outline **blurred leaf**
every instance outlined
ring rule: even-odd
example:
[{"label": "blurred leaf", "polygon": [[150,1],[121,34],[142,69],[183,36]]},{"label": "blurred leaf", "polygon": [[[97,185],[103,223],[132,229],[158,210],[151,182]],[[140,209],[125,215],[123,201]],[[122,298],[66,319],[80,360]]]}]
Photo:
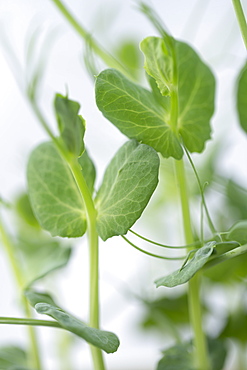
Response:
[{"label": "blurred leaf", "polygon": [[50,232],[52,236],[71,237],[78,237],[83,235],[86,230],[86,218],[83,201],[75,181],[67,164],[62,158],[52,142],[46,142],[34,149],[29,159],[27,172],[29,193],[31,203],[34,213],[42,227],[46,230]]},{"label": "blurred leaf", "polygon": [[29,286],[35,282],[53,271],[66,266],[70,258],[71,252],[71,248],[62,246],[60,242],[45,236],[41,234],[38,235],[34,238],[29,239],[29,235],[22,235],[17,247],[22,257],[20,263],[22,267],[23,273],[23,277],[25,281],[25,287]]},{"label": "blurred leaf", "polygon": [[89,156],[86,150],[85,150],[82,155],[78,160],[79,164],[80,164],[82,173],[84,177],[88,187],[91,193],[93,193],[95,180],[96,176],[96,170],[94,164],[92,160]]},{"label": "blurred leaf", "polygon": [[162,358],[159,362],[157,367],[156,370],[182,370],[180,369],[187,370],[196,370],[194,366],[193,365],[193,359],[191,349],[191,345],[187,343],[185,343],[180,345],[176,345],[164,351],[163,352],[164,356]]},{"label": "blurred leaf", "polygon": [[106,170],[102,184],[96,196],[95,202],[98,213],[97,220],[97,229],[100,237],[104,240],[115,235],[121,235],[126,234],[128,230],[136,221],[140,217],[157,185],[158,181],[159,162],[159,158],[156,152],[150,147],[143,144],[139,144],[133,140],[126,143],[122,146],[113,158]]},{"label": "blurred leaf", "polygon": [[147,309],[147,313],[145,317],[145,321],[153,322],[151,320],[156,315],[152,312],[159,312],[161,315],[166,317],[174,323],[176,324],[185,323],[189,323],[188,300],[187,294],[182,295],[177,297],[165,297],[152,301],[145,302],[145,306]]},{"label": "blurred leaf", "polygon": [[216,265],[207,270],[203,272],[204,276],[208,277],[211,280],[215,282],[219,282],[225,284],[230,284],[234,281],[238,281],[242,278],[245,278],[247,275],[247,271],[246,267],[247,263],[247,254],[243,254],[243,255],[236,257],[232,259]]},{"label": "blurred leaf", "polygon": [[[187,342],[188,343],[180,344],[176,345],[164,351],[163,352],[164,356],[159,362],[156,370],[197,370],[193,364],[192,344]],[[224,365],[227,353],[225,342],[218,339],[214,339],[208,338],[208,347],[212,369],[215,370],[222,370]]]},{"label": "blurred leaf", "polygon": [[240,124],[243,130],[247,133],[247,64],[245,64],[240,73],[238,81],[237,92],[237,107]]},{"label": "blurred leaf", "polygon": [[28,361],[26,352],[22,349],[18,347],[14,346],[6,346],[4,347],[0,347],[0,369],[3,370],[31,370],[28,366]]},{"label": "blurred leaf", "polygon": [[50,316],[55,320],[65,329],[85,340],[89,343],[103,350],[108,353],[112,353],[118,350],[119,345],[119,341],[116,335],[110,332],[104,331],[87,326],[87,325],[57,306],[53,299],[49,294],[45,293],[38,293],[30,290],[25,293],[28,300],[38,313],[43,314]]},{"label": "blurred leaf", "polygon": [[209,242],[204,246],[196,251],[193,257],[185,266],[180,269],[175,271],[166,277],[160,278],[155,281],[156,287],[164,286],[167,287],[172,287],[183,284],[190,280],[195,274],[197,272],[201,269],[208,260],[212,254],[214,249],[213,246],[216,242]]},{"label": "blurred leaf", "polygon": [[81,156],[84,150],[84,141],[83,141],[85,130],[85,120],[78,114],[80,107],[79,103],[71,100],[59,94],[56,94],[54,104],[58,125],[60,133],[64,143],[68,151],[74,154],[79,158]]},{"label": "blurred leaf", "polygon": [[27,194],[24,194],[20,195],[16,202],[16,208],[17,212],[21,219],[29,225],[29,226],[34,227],[39,229],[41,227],[40,226],[38,222],[33,213],[33,211],[31,207],[29,199]]},{"label": "blurred leaf", "polygon": [[213,370],[222,370],[224,367],[225,362],[227,355],[227,347],[225,341],[221,339],[213,339],[209,338],[207,339],[208,345],[208,349]]},{"label": "blurred leaf", "polygon": [[229,251],[238,247],[239,245],[239,243],[234,241],[231,241],[227,242],[220,242],[216,244],[214,248],[214,252],[218,254],[216,255],[220,255],[225,253]]},{"label": "blurred leaf", "polygon": [[[229,233],[228,235],[227,233],[227,239],[230,240],[235,240],[241,244],[246,244],[247,242],[247,220],[243,220],[238,222],[230,228]],[[246,200],[247,202],[247,199]]]},{"label": "blurred leaf", "polygon": [[134,78],[138,79],[140,68],[141,70],[141,64],[142,60],[140,51],[138,45],[135,41],[131,40],[123,40],[125,41],[120,41],[119,44],[118,48],[115,53],[118,60],[120,60],[122,63],[124,65],[129,69]]},{"label": "blurred leaf", "polygon": [[233,180],[229,180],[226,187],[227,197],[227,201],[230,207],[234,207],[237,213],[238,219],[247,219],[247,190],[239,185],[235,182]]},{"label": "blurred leaf", "polygon": [[247,307],[245,307],[243,303],[241,306],[227,317],[226,324],[220,335],[220,337],[225,338],[233,338],[238,340],[245,344],[246,344],[247,340]]}]

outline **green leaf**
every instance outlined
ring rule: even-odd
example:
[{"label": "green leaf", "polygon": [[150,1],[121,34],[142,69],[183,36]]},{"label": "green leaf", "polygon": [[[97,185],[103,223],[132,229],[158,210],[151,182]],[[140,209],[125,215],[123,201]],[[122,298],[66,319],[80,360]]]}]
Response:
[{"label": "green leaf", "polygon": [[[170,90],[178,98],[178,107],[168,104],[161,106],[153,94],[141,87],[136,85],[129,81],[120,73],[111,69],[101,72],[96,81],[96,100],[98,107],[106,118],[110,120],[121,132],[128,136],[151,146],[165,157],[171,156],[180,160],[183,154],[180,142],[180,135],[185,145],[190,152],[202,152],[206,141],[210,138],[211,131],[209,122],[214,111],[214,103],[215,81],[212,72],[201,60],[194,50],[185,43],[173,40],[173,51],[168,43],[171,38],[166,38],[167,45],[163,39],[155,37],[149,37],[140,44],[146,56],[145,67],[147,71],[157,82],[162,94],[167,94]],[[176,79],[174,70],[177,65]],[[174,124],[174,115],[178,117]]]},{"label": "green leaf", "polygon": [[227,346],[224,340],[220,339],[215,339],[209,338],[207,339],[208,345],[208,349],[212,367],[213,370],[220,370],[224,369],[224,365],[226,360],[227,354]]},{"label": "green leaf", "polygon": [[128,137],[139,141],[151,146],[165,157],[171,156],[177,159],[181,159],[183,152],[177,135],[172,131],[167,122],[169,121],[169,115],[162,106],[157,103],[157,101],[151,92],[131,82],[119,72],[113,69],[107,69],[99,74],[96,81],[96,102],[98,107],[105,117],[109,120],[124,134]]},{"label": "green leaf", "polygon": [[92,160],[89,156],[86,150],[85,150],[81,157],[78,159],[79,165],[80,163],[82,173],[84,177],[88,187],[91,193],[93,193],[95,180],[96,176],[96,170],[94,164]]},{"label": "green leaf", "polygon": [[227,239],[229,240],[233,240],[238,242],[241,244],[246,244],[247,242],[247,220],[243,220],[238,222],[230,228],[229,233],[228,235],[227,233]]},{"label": "green leaf", "polygon": [[169,52],[165,43],[164,39],[157,37],[147,37],[140,43],[140,48],[144,55],[145,59],[144,67],[147,73],[155,79],[162,95],[166,95],[170,94],[171,89],[173,81],[173,61],[172,57]]},{"label": "green leaf", "polygon": [[157,367],[156,370],[182,370],[180,369],[187,370],[196,370],[194,366],[193,365],[193,358],[191,350],[191,345],[187,343],[183,344],[176,345],[164,351],[163,352],[164,356],[163,357],[159,362]]},{"label": "green leaf", "polygon": [[40,145],[32,152],[28,164],[28,169],[27,173],[29,193],[31,204],[35,215],[41,226],[52,234],[52,236],[71,237],[78,237],[83,235],[86,230],[86,217],[82,198],[69,168],[67,164],[62,158],[56,149],[53,143],[48,142]]},{"label": "green leaf", "polygon": [[24,350],[16,346],[3,346],[5,347],[0,347],[0,369],[3,370],[26,370],[30,369],[28,366],[27,354]]},{"label": "green leaf", "polygon": [[96,207],[98,212],[97,221],[97,229],[100,237],[104,240],[115,235],[121,235],[126,234],[128,230],[136,221],[140,217],[156,187],[158,182],[159,160],[157,153],[150,147],[143,144],[139,144],[135,141],[129,141],[123,145],[113,158],[106,170],[103,181],[95,200]]},{"label": "green leaf", "polygon": [[54,104],[58,125],[61,136],[64,143],[68,151],[80,157],[84,150],[84,144],[83,139],[85,131],[85,122],[83,118],[78,114],[80,107],[79,103],[71,100],[59,94],[56,94]]},{"label": "green leaf", "polygon": [[103,331],[95,328],[92,328],[88,326],[56,305],[56,304],[50,295],[45,293],[38,293],[30,290],[25,293],[28,300],[38,313],[43,314],[50,316],[55,320],[65,329],[69,331],[83,339],[89,343],[103,350],[108,353],[112,353],[118,350],[119,344],[119,340],[115,334],[107,331]]},{"label": "green leaf", "polygon": [[121,61],[123,65],[125,65],[129,70],[133,76],[133,77],[137,79],[139,75],[139,73],[141,69],[141,55],[138,47],[138,43],[132,40],[125,40],[121,42],[120,43],[117,50],[116,51],[116,55],[119,61]]},{"label": "green leaf", "polygon": [[36,281],[46,276],[50,273],[67,265],[71,255],[71,248],[67,247],[61,245],[61,242],[53,240],[42,233],[37,234],[23,235],[16,246],[21,257],[20,264],[23,272],[23,276],[24,282],[26,288],[31,285]]},{"label": "green leaf", "polygon": [[237,107],[240,124],[243,130],[247,133],[247,82],[247,64],[245,64],[240,73],[238,81],[237,92]]},{"label": "green leaf", "polygon": [[17,200],[16,203],[16,210],[21,219],[31,227],[40,228],[40,226],[38,222],[33,213],[28,196],[28,195],[24,193],[25,194],[20,195]]},{"label": "green leaf", "polygon": [[156,287],[164,286],[168,287],[172,287],[183,284],[190,280],[194,276],[196,272],[200,270],[208,260],[212,254],[214,249],[213,246],[216,242],[209,242],[204,246],[196,251],[192,259],[181,269],[177,270],[171,274],[165,277],[159,279],[155,281]]},{"label": "green leaf", "polygon": [[225,326],[222,331],[220,335],[220,337],[225,338],[233,338],[238,340],[245,344],[247,343],[247,308],[243,301],[242,304],[238,305],[238,306],[237,310],[231,313],[227,318]]},{"label": "green leaf", "polygon": [[211,128],[210,127],[210,120],[214,112],[215,80],[211,71],[207,65],[202,61],[194,50],[184,42],[175,41],[175,48],[178,72],[178,86],[177,84],[179,109],[178,116],[178,131],[181,136],[185,145],[190,152],[202,152],[204,148],[205,143],[210,137]]},{"label": "green leaf", "polygon": [[238,247],[239,245],[239,243],[234,241],[230,241],[228,242],[220,242],[216,244],[214,248],[214,252],[218,255],[224,254],[225,253],[229,251]]}]

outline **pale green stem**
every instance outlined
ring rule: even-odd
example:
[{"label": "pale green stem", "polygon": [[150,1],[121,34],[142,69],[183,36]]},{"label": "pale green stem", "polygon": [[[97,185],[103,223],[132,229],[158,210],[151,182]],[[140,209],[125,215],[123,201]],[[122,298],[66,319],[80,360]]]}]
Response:
[{"label": "pale green stem", "polygon": [[[208,370],[211,368],[210,365],[207,350],[206,340],[205,335],[203,331],[202,324],[202,314],[200,300],[200,278],[197,273],[189,282],[188,298],[189,304],[189,309],[191,324],[193,329],[194,335],[194,347],[195,345],[194,358],[195,366],[197,370]],[[191,245],[194,241],[191,222],[189,206],[187,187],[185,172],[183,160],[178,160],[180,161],[175,161],[175,166],[178,184],[179,186],[181,203],[182,209],[183,221],[183,225],[186,243]]]},{"label": "pale green stem", "polygon": [[[0,219],[0,234],[2,238],[2,241],[9,259],[12,270],[15,277],[18,288],[19,288],[21,292],[24,286],[22,273],[17,259],[15,255],[15,251],[11,241],[4,228],[3,224]],[[29,326],[28,328],[30,345],[30,350],[31,366],[37,370],[41,370],[41,364],[38,346],[36,334],[34,327]],[[28,318],[31,318],[31,311],[28,303],[24,295],[22,298],[23,306],[25,313]]]},{"label": "pale green stem", "polygon": [[54,328],[58,328],[63,329],[63,328],[58,322],[49,320],[42,320],[27,318],[20,318],[4,317],[0,317],[0,324],[14,325],[35,326],[50,327]]},{"label": "pale green stem", "polygon": [[243,40],[246,48],[247,50],[247,25],[243,9],[240,0],[232,0],[232,1],[236,15],[239,25],[242,35]]},{"label": "pale green stem", "polygon": [[[43,127],[53,142],[57,149],[68,165],[77,185],[85,206],[87,222],[87,231],[89,242],[90,266],[90,313],[89,326],[99,329],[99,282],[98,240],[98,234],[96,228],[96,218],[97,214],[92,197],[81,171],[81,168],[76,158],[64,148],[63,144],[57,139],[51,131],[46,121],[36,103],[29,99],[29,100],[36,115]],[[104,362],[103,358],[102,351],[94,346],[90,346],[95,370],[105,370]]]},{"label": "pale green stem", "polygon": [[[98,234],[96,228],[96,219],[97,213],[90,193],[84,178],[82,174],[80,166],[76,160],[72,160],[69,164],[73,175],[83,199],[85,204],[87,219],[89,245],[90,259],[90,313],[89,324],[90,326],[98,329],[100,328],[99,321],[99,264],[98,241]],[[104,370],[105,368],[103,356],[101,350],[93,346],[90,346],[93,361],[95,370]]]},{"label": "pale green stem", "polygon": [[75,18],[69,11],[65,6],[62,1],[58,0],[51,0],[57,7],[63,15],[79,35],[87,42],[88,42],[93,51],[105,62],[105,64],[111,68],[115,68],[133,80],[133,76],[130,75],[128,71],[119,61],[106,51],[97,42],[84,28]]}]

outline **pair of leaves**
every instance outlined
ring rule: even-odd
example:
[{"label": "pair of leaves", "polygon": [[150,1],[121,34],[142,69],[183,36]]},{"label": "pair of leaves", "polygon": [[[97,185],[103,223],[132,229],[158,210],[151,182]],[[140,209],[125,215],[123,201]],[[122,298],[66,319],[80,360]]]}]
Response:
[{"label": "pair of leaves", "polygon": [[147,72],[156,82],[160,90],[160,95],[168,95],[173,91],[177,94],[178,104],[175,108],[177,117],[174,128],[172,108],[169,96],[167,97],[168,103],[163,105],[161,99],[157,99],[157,94],[149,91],[133,83],[116,70],[108,69],[100,73],[96,81],[96,104],[106,118],[112,122],[123,134],[149,145],[166,157],[172,156],[176,159],[182,159],[183,151],[180,142],[180,134],[185,145],[190,152],[201,152],[204,148],[205,141],[210,138],[210,129],[209,122],[214,110],[214,100],[215,80],[210,70],[189,45],[175,40],[170,37],[162,39],[155,37],[149,37],[142,41],[141,48],[145,56],[145,67]]},{"label": "pair of leaves", "polygon": [[[176,345],[164,351],[163,352],[164,356],[159,362],[156,370],[197,370],[193,363],[193,359],[192,352],[193,348],[191,343],[185,343],[183,344]],[[217,370],[222,370],[224,365],[227,353],[226,346],[223,340],[215,339],[208,339],[208,344],[209,356],[211,363],[212,369]]]},{"label": "pair of leaves", "polygon": [[103,350],[107,353],[113,353],[118,349],[119,345],[119,340],[115,334],[110,332],[92,328],[59,307],[50,295],[46,293],[40,293],[29,290],[25,294],[28,300],[38,313],[47,315],[51,317],[59,323],[63,329],[67,330],[83,339],[89,343]]},{"label": "pair of leaves", "polygon": [[163,286],[168,287],[172,287],[183,284],[187,282],[204,266],[211,256],[214,250],[215,242],[210,242],[196,251],[192,259],[183,267],[175,271],[167,276],[160,278],[155,281],[157,287]]},{"label": "pair of leaves", "polygon": [[[98,212],[97,221],[97,229],[100,236],[103,240],[115,235],[125,234],[128,230],[141,215],[158,183],[159,158],[156,152],[145,144],[139,144],[135,141],[129,141],[119,150],[110,163],[106,170],[104,178],[95,200],[96,207]],[[50,232],[53,236],[72,237],[82,236],[86,230],[86,215],[83,200],[70,170],[67,164],[58,152],[53,143],[43,143],[31,153],[28,165],[28,181],[30,198],[34,212],[41,226]],[[93,164],[85,151],[79,161],[82,171],[89,188],[93,189],[95,173]]]}]

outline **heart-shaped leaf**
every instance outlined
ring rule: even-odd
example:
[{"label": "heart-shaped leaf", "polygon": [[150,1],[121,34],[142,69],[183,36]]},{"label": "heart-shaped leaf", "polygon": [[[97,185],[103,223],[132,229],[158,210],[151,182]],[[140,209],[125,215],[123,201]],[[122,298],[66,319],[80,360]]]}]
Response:
[{"label": "heart-shaped leaf", "polygon": [[190,280],[195,274],[197,272],[203,267],[208,260],[212,254],[214,250],[213,246],[215,245],[215,242],[209,242],[204,246],[196,251],[193,257],[185,266],[180,269],[175,271],[169,275],[159,279],[155,280],[156,287],[164,286],[168,287],[172,287],[183,284]]},{"label": "heart-shaped leaf", "polygon": [[119,340],[115,334],[111,332],[105,331],[90,327],[81,321],[57,306],[53,299],[49,294],[45,293],[39,293],[29,290],[25,292],[25,294],[30,303],[35,309],[38,313],[47,315],[51,317],[55,320],[65,329],[78,336],[86,341],[91,344],[103,350],[108,353],[112,353],[118,350],[119,344]]},{"label": "heart-shaped leaf", "polygon": [[157,185],[158,181],[159,159],[157,153],[150,147],[133,140],[124,144],[116,154],[110,163],[106,170],[102,184],[96,196],[95,202],[98,213],[97,220],[97,229],[100,237],[104,240],[115,235],[121,235],[126,234],[129,229],[141,215]]},{"label": "heart-shaped leaf", "polygon": [[[86,218],[83,200],[70,170],[67,164],[59,154],[53,143],[48,142],[40,145],[32,152],[29,160],[27,173],[29,193],[31,203],[34,213],[40,224],[44,229],[50,232],[52,236],[71,237],[78,237],[83,235],[86,230]],[[91,180],[90,188],[92,184],[91,176],[92,172],[85,169],[90,161],[88,157],[82,156],[80,162],[85,179],[88,184]],[[90,179],[86,179],[86,174],[90,175]]]}]

